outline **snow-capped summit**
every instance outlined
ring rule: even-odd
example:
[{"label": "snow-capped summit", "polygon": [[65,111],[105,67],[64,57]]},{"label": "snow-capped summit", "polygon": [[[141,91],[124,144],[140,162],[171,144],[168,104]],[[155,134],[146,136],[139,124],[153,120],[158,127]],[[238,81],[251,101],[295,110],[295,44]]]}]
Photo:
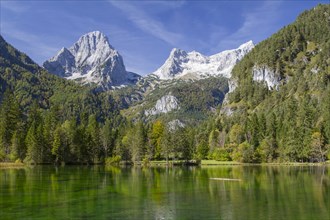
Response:
[{"label": "snow-capped summit", "polygon": [[99,31],[94,31],[81,36],[77,42],[72,46],[69,49],[63,48],[52,58],[45,62],[43,65],[45,69],[52,73],[65,78],[78,81],[84,84],[89,83],[94,83],[105,89],[115,86],[132,83],[132,78],[136,78],[140,77],[136,74],[132,77],[132,73],[128,73],[125,68],[123,60],[121,56],[110,44],[107,37]]},{"label": "snow-capped summit", "polygon": [[210,75],[221,75],[225,77],[230,78],[232,70],[236,63],[241,60],[244,56],[254,48],[254,45],[252,41],[248,41],[240,46],[236,49],[231,50],[227,50],[211,56],[207,56],[203,55],[198,52],[194,51],[188,53],[185,51],[175,48],[171,51],[170,55],[163,65],[153,73],[151,73],[157,76],[161,79],[168,79],[188,77],[198,78],[203,77]]},{"label": "snow-capped summit", "polygon": [[238,49],[244,50],[248,50],[249,51],[254,48],[255,45],[254,44],[252,40],[251,40],[247,42],[241,45],[240,45]]}]

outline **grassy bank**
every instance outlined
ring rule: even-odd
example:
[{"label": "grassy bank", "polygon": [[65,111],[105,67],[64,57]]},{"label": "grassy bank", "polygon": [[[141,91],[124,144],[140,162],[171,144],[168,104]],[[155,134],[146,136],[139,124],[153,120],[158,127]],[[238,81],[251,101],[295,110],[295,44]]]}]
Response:
[{"label": "grassy bank", "polygon": [[21,168],[25,166],[27,166],[23,163],[7,162],[0,162],[0,169],[3,168]]},{"label": "grassy bank", "polygon": [[193,160],[187,161],[182,160],[168,161],[168,164],[165,160],[161,160],[159,161],[149,161],[148,164],[150,166],[179,166],[183,165],[194,166],[199,165],[198,161]]},{"label": "grassy bank", "polygon": [[317,166],[330,165],[330,161],[327,161],[323,162],[312,163],[308,162],[289,162],[273,163],[262,163],[259,165],[269,166],[273,166],[271,165],[276,166]]},{"label": "grassy bank", "polygon": [[204,166],[211,165],[242,165],[242,163],[233,161],[224,161],[208,160],[202,160],[201,163],[202,167],[204,164]]},{"label": "grassy bank", "polygon": [[225,161],[207,160],[202,160],[201,163],[202,166],[215,165],[250,165],[269,166],[315,166],[330,165],[330,161],[329,160],[325,162],[320,163],[298,162],[286,162],[268,163],[255,163],[257,164],[249,163],[243,163],[232,161]]},{"label": "grassy bank", "polygon": [[[186,161],[176,160],[178,161],[168,161],[168,163],[164,160],[160,160],[158,161],[150,161],[146,164],[145,165],[155,167],[159,166],[164,167],[168,165],[168,166],[180,166],[184,165],[193,166],[199,165],[204,166],[239,166],[237,165],[251,166],[255,165],[260,166],[322,166],[327,165],[325,166],[330,166],[330,160],[327,161],[322,163],[310,163],[304,162],[306,163],[296,162],[289,162],[267,163],[260,163],[256,164],[248,163],[243,163],[232,161],[227,161],[205,160],[201,160],[199,164],[195,161],[188,161],[188,164],[186,164]],[[7,168],[20,168],[24,167],[29,166],[28,164],[11,162],[0,162],[0,169]],[[134,165],[143,166],[144,165],[142,161],[138,163]],[[77,165],[81,165],[83,166],[88,164],[75,164]],[[132,163],[128,164],[126,162],[125,165],[133,165]],[[42,165],[47,165],[45,164],[39,164]],[[101,165],[99,164],[93,164],[96,165]],[[124,165],[125,164],[120,164],[120,165]]]}]

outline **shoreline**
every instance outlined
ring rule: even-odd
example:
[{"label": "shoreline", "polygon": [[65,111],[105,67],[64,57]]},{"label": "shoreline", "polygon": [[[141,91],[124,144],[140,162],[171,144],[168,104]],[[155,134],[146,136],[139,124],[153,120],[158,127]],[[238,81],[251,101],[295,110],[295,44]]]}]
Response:
[{"label": "shoreline", "polygon": [[[282,162],[274,163],[276,162],[268,163],[243,163],[232,161],[223,161],[207,160],[203,160],[198,164],[194,163],[190,163],[186,164],[181,161],[169,161],[168,165],[165,161],[151,161],[146,165],[142,165],[142,162],[138,164],[134,165],[134,164],[128,166],[147,167],[161,167],[194,166],[206,167],[229,166],[330,166],[330,161],[320,162],[316,163],[302,162]],[[42,166],[46,165],[49,166],[54,164],[37,164],[35,165],[22,163],[8,162],[0,162],[0,169],[13,168],[23,168],[33,166]],[[107,165],[98,163],[96,164],[64,164],[67,166],[105,166]]]},{"label": "shoreline", "polygon": [[232,161],[222,161],[206,160],[202,160],[201,162],[201,166],[325,166],[330,165],[330,161],[320,162],[315,163],[305,162],[280,162],[260,163],[243,163]]},{"label": "shoreline", "polygon": [[9,168],[23,168],[28,166],[28,164],[21,163],[9,162],[0,162],[0,169]]}]

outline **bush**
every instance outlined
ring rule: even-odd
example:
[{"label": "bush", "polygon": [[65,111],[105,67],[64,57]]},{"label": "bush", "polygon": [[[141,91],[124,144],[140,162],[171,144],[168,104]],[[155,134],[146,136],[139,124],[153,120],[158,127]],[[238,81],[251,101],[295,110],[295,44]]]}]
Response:
[{"label": "bush", "polygon": [[150,162],[148,158],[146,156],[142,161],[142,166],[149,166],[150,164]]},{"label": "bush", "polygon": [[6,157],[5,153],[1,150],[0,151],[0,162],[3,162],[4,161]]},{"label": "bush", "polygon": [[16,165],[17,164],[19,164],[23,163],[21,159],[19,159],[15,160]]},{"label": "bush", "polygon": [[121,160],[121,156],[117,155],[112,157],[107,157],[105,160],[105,165],[108,166],[115,165],[119,165],[119,164]]},{"label": "bush", "polygon": [[211,158],[218,161],[231,161],[231,158],[229,152],[224,148],[218,148],[212,153]]},{"label": "bush", "polygon": [[209,152],[209,146],[205,143],[199,143],[201,144],[197,145],[197,150],[195,158],[201,160],[206,158]]},{"label": "bush", "polygon": [[235,161],[246,163],[259,163],[260,161],[260,156],[259,149],[256,149],[255,151],[254,147],[247,142],[246,141],[242,143],[234,150],[234,151],[232,156]]}]

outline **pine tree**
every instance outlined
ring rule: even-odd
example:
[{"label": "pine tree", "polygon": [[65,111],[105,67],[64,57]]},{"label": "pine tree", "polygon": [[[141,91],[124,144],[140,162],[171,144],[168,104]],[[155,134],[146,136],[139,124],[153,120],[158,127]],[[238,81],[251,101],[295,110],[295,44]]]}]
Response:
[{"label": "pine tree", "polygon": [[187,161],[192,158],[192,155],[191,146],[190,146],[188,141],[187,130],[183,128],[178,128],[175,132],[175,134],[172,139],[173,143],[174,152],[180,153],[180,158],[186,161]]},{"label": "pine tree", "polygon": [[62,147],[61,138],[61,127],[58,126],[55,130],[54,135],[54,139],[52,145],[51,153],[55,156],[55,163],[59,163],[61,159],[61,145]]},{"label": "pine tree", "polygon": [[244,138],[244,131],[242,127],[238,124],[234,124],[231,128],[229,134],[229,138],[231,143],[239,144],[243,142]]},{"label": "pine tree", "polygon": [[59,119],[57,118],[53,107],[51,110],[47,112],[45,116],[43,121],[44,121],[43,133],[44,143],[46,147],[45,148],[45,153],[46,155],[50,155],[52,143],[53,143],[54,136],[54,132],[56,129],[58,122],[59,124]]},{"label": "pine tree", "polygon": [[155,159],[160,159],[161,155],[161,143],[164,133],[165,127],[162,121],[159,120],[153,123],[151,132],[149,136],[150,144],[149,149],[150,147],[149,152],[151,151],[153,153],[151,153]]},{"label": "pine tree", "polygon": [[7,89],[4,94],[0,110],[0,120],[1,118],[0,127],[0,159],[4,160],[10,153],[10,149],[12,137],[15,132],[18,128],[18,125],[20,121],[21,117],[21,111],[17,102],[15,98],[10,91],[10,90]]},{"label": "pine tree", "polygon": [[162,137],[161,135],[159,142],[161,151],[161,154],[166,161],[166,164],[170,163],[169,162],[170,154],[171,154],[174,147],[173,146],[172,134],[170,133],[168,129],[165,128],[162,133]]},{"label": "pine tree", "polygon": [[324,162],[325,159],[329,149],[328,150],[328,146],[324,144],[324,138],[320,132],[314,132],[311,137],[311,148],[310,155],[312,160],[316,160],[318,162]]},{"label": "pine tree", "polygon": [[26,161],[32,163],[39,163],[41,162],[39,156],[39,145],[38,143],[36,122],[34,121],[29,128],[26,136],[25,141],[27,148],[27,154],[25,160]]},{"label": "pine tree", "polygon": [[76,129],[76,125],[74,120],[67,120],[61,125],[62,141],[61,139],[62,147],[63,161],[67,163],[68,162],[75,162],[74,153],[76,153],[77,147],[75,141]]},{"label": "pine tree", "polygon": [[209,147],[211,153],[215,151],[219,146],[219,140],[220,132],[217,130],[212,130],[209,135],[209,139],[208,143]]},{"label": "pine tree", "polygon": [[17,160],[19,157],[20,144],[18,135],[17,131],[15,131],[11,139],[10,155],[9,156],[10,160],[13,161]]},{"label": "pine tree", "polygon": [[136,161],[141,161],[146,150],[145,147],[145,132],[143,124],[140,120],[134,127],[132,133],[132,139],[131,146],[132,158],[133,162]]},{"label": "pine tree", "polygon": [[102,128],[101,135],[103,150],[105,158],[109,157],[107,156],[112,156],[113,152],[113,138],[111,122],[108,118]]},{"label": "pine tree", "polygon": [[91,160],[92,158],[93,163],[95,163],[99,162],[101,149],[100,136],[100,132],[99,125],[96,119],[96,115],[94,114],[93,114],[89,116],[88,121],[88,125],[86,129],[86,130],[88,137],[88,149],[90,156]]}]

